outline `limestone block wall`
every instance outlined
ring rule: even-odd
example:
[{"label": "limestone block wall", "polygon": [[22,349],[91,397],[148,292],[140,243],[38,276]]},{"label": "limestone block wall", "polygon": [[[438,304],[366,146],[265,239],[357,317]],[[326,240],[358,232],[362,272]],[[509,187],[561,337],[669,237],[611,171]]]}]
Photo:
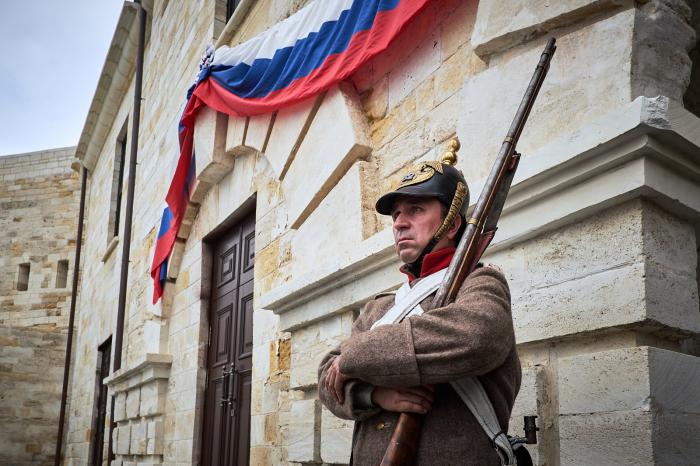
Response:
[{"label": "limestone block wall", "polygon": [[[439,157],[448,139],[458,135],[463,144],[459,165],[470,184],[474,202],[547,37],[555,34],[560,48],[519,146],[525,156],[488,260],[506,269],[513,293],[513,310],[523,365],[523,385],[512,420],[512,431],[519,432],[522,414],[539,415],[540,443],[532,449],[538,464],[600,464],[603,454],[622,464],[684,464],[692,453],[683,444],[666,441],[694,431],[697,411],[692,400],[673,395],[666,382],[693,384],[696,378],[698,320],[697,225],[700,209],[698,121],[680,103],[691,82],[688,51],[694,41],[687,2],[572,1],[544,4],[529,2],[435,0],[385,53],[365,65],[353,78],[321,95],[274,114],[244,118],[203,111],[195,127],[196,182],[169,266],[164,300],[152,306],[149,269],[164,197],[178,157],[176,125],[201,53],[215,31],[216,2],[154,2],[146,59],[129,285],[123,368],[109,379],[117,426],[112,437],[118,464],[151,463],[196,464],[200,462],[211,278],[211,239],[254,209],[256,223],[250,464],[343,464],[348,462],[352,425],[329,414],[318,402],[315,380],[319,358],[349,334],[354,318],[375,294],[401,285],[388,220],[373,213],[374,202],[408,162]],[[120,244],[111,251],[104,208],[109,202],[116,139],[131,111],[129,77],[109,115],[105,138],[92,164],[85,266],[91,285],[82,289],[67,458],[77,464],[87,459],[93,417],[96,347],[114,331]],[[302,7],[305,1],[257,1],[233,36],[231,45],[249,38]],[[655,73],[660,63],[673,72]],[[670,41],[664,33],[676,24]]]},{"label": "limestone block wall", "polygon": [[74,257],[80,183],[78,174],[72,167],[75,149],[71,147],[23,154],[9,155],[0,158],[0,268],[0,464],[53,464],[59,413]]},{"label": "limestone block wall", "polygon": [[[104,447],[106,463],[111,423],[115,423],[111,439],[116,464],[155,464],[163,462],[191,464],[196,461],[194,443],[199,441],[200,431],[194,420],[204,382],[207,334],[193,305],[198,302],[202,257],[198,248],[196,261],[185,255],[182,265],[193,268],[181,275],[178,284],[167,287],[173,292],[165,298],[166,304],[151,305],[152,293],[150,265],[164,199],[178,156],[177,125],[188,88],[196,75],[200,55],[207,44],[215,40],[214,29],[220,30],[221,2],[155,2],[143,2],[148,12],[148,30],[144,64],[143,99],[140,129],[129,277],[121,370],[112,373],[106,382],[109,388],[109,399],[114,399],[115,412],[112,418],[108,403]],[[82,285],[78,311],[71,391],[73,403],[69,416],[64,455],[64,464],[85,464],[89,461],[95,429],[98,346],[115,333],[120,264],[122,259],[124,196],[122,202],[120,229],[116,237],[111,230],[110,207],[116,187],[115,176],[120,138],[126,133],[126,164],[122,188],[126,194],[129,153],[132,137],[133,70],[137,25],[135,8],[127,2],[122,13],[104,69],[80,145],[80,156],[90,173],[86,214],[87,219],[82,268],[86,280]],[[183,287],[182,302],[174,298],[176,287]]]},{"label": "limestone block wall", "polygon": [[[118,137],[125,123],[129,121],[131,104],[127,100],[115,112],[114,124],[107,133],[107,143],[95,165],[88,168],[89,175],[86,196],[84,240],[81,256],[81,273],[84,279],[81,285],[77,305],[70,392],[72,403],[66,428],[64,464],[78,464],[90,462],[91,443],[95,435],[96,427],[98,370],[101,359],[97,348],[114,335],[118,297],[122,233],[113,236],[113,220],[110,207],[114,199],[113,192],[116,187],[115,176],[115,166],[118,162]],[[111,411],[107,409],[107,427],[111,422]],[[112,338],[111,355],[113,361],[114,355],[114,338]],[[127,163],[124,174],[125,181],[129,172]],[[106,433],[104,447],[106,451],[108,437]],[[127,134],[127,148],[132,137]],[[119,232],[123,231],[123,218]],[[126,182],[122,187],[126,193]]]},{"label": "limestone block wall", "polygon": [[[558,461],[562,464],[594,464],[607,461],[640,464],[671,464],[692,461],[694,450],[678,448],[684,433],[674,431],[680,442],[671,444],[659,437],[658,424],[666,409],[694,417],[693,401],[678,392],[679,399],[669,399],[666,394],[653,388],[674,377],[673,364],[684,365],[691,377],[698,357],[686,355],[684,344],[698,332],[697,247],[694,227],[646,201],[634,200],[603,211],[560,229],[488,255],[486,260],[501,264],[507,272],[513,296],[514,321],[524,373],[523,392],[514,409],[513,424],[520,430],[524,414],[540,415],[541,439],[537,452],[542,463]],[[669,358],[668,373],[641,360],[648,351]],[[592,446],[607,438],[604,451]],[[636,366],[632,367],[631,356],[641,358]],[[670,326],[662,324],[664,320],[673,322]],[[627,423],[634,428],[620,428]]]},{"label": "limestone block wall", "polygon": [[[695,141],[685,147],[693,176],[697,173],[698,131],[683,134],[683,125],[697,125],[697,119],[677,106],[689,86],[688,52],[695,42],[686,4],[614,2],[558,2],[554,9],[537,3],[489,2],[436,2],[389,49],[353,77],[368,124],[372,152],[366,163],[377,171],[363,187],[379,192],[391,185],[400,168],[413,161],[438,157],[446,140],[457,134],[463,145],[459,165],[469,181],[474,196],[478,194],[548,34],[557,36],[559,49],[519,147],[525,156],[496,240],[486,260],[505,267],[513,290],[514,316],[524,369],[523,386],[511,421],[513,433],[522,433],[522,416],[536,414],[541,428],[540,443],[531,448],[538,464],[602,464],[609,460],[618,464],[668,464],[692,462],[693,448],[667,439],[686,436],[663,419],[666,406],[676,416],[696,423],[692,399],[674,399],[659,387],[678,366],[693,371],[697,358],[695,343],[699,328],[697,260],[697,178],[688,186],[675,168],[650,175],[671,157],[670,139]],[[348,461],[351,426],[333,417],[318,405],[314,372],[322,355],[349,333],[349,320],[373,294],[401,284],[397,261],[392,257],[386,220],[378,218],[373,232],[353,244],[354,253],[323,259],[291,246],[291,262],[256,303],[280,315],[280,330],[291,332],[290,378],[280,426],[288,461],[295,464],[344,463]],[[647,49],[647,33],[660,39],[670,23],[676,24],[672,42],[674,80],[654,71],[664,61],[658,48]],[[307,221],[318,218],[317,231],[352,204],[333,197],[339,183]],[[274,450],[276,443],[266,438],[263,421],[257,427],[259,443]],[[618,361],[616,378],[598,361],[606,357]],[[623,370],[631,353],[640,361],[635,369]],[[672,194],[661,186],[675,183],[688,187]],[[669,373],[650,362],[668,357]],[[670,123],[676,107],[687,123]],[[640,95],[652,97],[660,93],[668,98],[634,100]],[[633,386],[640,391],[638,397],[626,397]],[[307,270],[298,264],[314,256]],[[596,385],[585,380],[597,373]],[[305,222],[294,234],[302,237]],[[655,114],[665,122],[656,126]],[[662,133],[646,132],[652,126]]]}]

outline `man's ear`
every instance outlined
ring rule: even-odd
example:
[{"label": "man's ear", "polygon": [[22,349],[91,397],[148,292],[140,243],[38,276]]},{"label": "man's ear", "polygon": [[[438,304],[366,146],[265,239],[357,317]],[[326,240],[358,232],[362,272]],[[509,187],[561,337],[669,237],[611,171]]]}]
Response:
[{"label": "man's ear", "polygon": [[448,230],[446,234],[447,238],[452,241],[455,240],[463,221],[461,215],[458,215],[452,225]]}]

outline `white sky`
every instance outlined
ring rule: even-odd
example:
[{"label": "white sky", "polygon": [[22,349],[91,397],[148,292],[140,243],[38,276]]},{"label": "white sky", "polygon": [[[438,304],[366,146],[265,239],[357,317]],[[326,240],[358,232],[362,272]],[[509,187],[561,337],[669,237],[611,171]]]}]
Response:
[{"label": "white sky", "polygon": [[9,0],[3,2],[0,17],[0,154],[12,154],[59,147],[77,145],[119,15],[123,0]]}]

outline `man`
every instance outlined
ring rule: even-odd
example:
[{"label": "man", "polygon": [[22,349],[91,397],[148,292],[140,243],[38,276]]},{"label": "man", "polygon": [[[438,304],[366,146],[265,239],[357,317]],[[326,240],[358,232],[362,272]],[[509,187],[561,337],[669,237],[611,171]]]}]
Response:
[{"label": "man", "polygon": [[[492,403],[501,427],[506,433],[511,410],[520,385],[520,365],[516,351],[510,308],[510,294],[504,275],[495,266],[478,267],[464,282],[454,303],[406,318],[397,323],[380,321],[395,303],[394,293],[382,294],[369,302],[354,324],[350,338],[324,357],[319,368],[319,396],[324,405],[337,416],[356,421],[353,443],[352,462],[357,465],[379,465],[401,412],[425,414],[416,461],[416,465],[499,465],[500,460],[490,440],[449,383],[466,376],[477,376]],[[419,164],[406,172],[396,189],[382,196],[375,205],[378,213],[392,216],[395,248],[412,288],[448,266],[465,226],[468,192],[463,175],[449,163],[432,161]],[[429,309],[433,294],[421,300],[421,309]]]}]

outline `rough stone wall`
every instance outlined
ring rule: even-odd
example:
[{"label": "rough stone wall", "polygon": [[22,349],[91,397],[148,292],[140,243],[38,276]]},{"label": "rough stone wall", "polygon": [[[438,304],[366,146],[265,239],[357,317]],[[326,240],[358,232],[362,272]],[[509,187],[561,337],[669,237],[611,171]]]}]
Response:
[{"label": "rough stone wall", "polygon": [[[251,464],[344,464],[348,460],[352,424],[337,419],[318,403],[315,381],[319,358],[348,335],[354,318],[373,295],[401,284],[387,220],[373,213],[374,201],[409,161],[438,158],[447,140],[457,135],[463,144],[459,165],[477,196],[548,34],[557,35],[559,50],[519,146],[525,156],[488,260],[503,266],[511,282],[516,330],[524,368],[523,385],[511,425],[517,434],[523,414],[539,415],[540,443],[532,449],[538,464],[602,464],[601,454],[620,464],[685,464],[693,452],[668,438],[684,438],[699,424],[694,400],[672,394],[669,385],[695,384],[698,344],[697,248],[699,125],[680,103],[690,79],[688,52],[694,39],[686,3],[576,0],[548,3],[535,2],[435,0],[385,53],[365,65],[352,79],[321,96],[271,115],[243,118],[202,111],[196,125],[197,179],[170,266],[163,302],[151,306],[150,263],[163,200],[177,160],[176,123],[199,56],[215,29],[214,2],[156,3],[147,53],[128,296],[124,367],[108,381],[115,400],[117,464],[150,463],[198,464],[204,398],[211,264],[208,239],[254,206],[256,219],[253,370],[251,418]],[[120,245],[110,253],[104,205],[109,204],[115,140],[131,109],[131,90],[126,91],[92,174],[85,268],[91,286],[83,287],[74,389],[67,457],[79,464],[87,458],[92,416],[97,345],[113,333]],[[232,45],[255,35],[295,11],[306,2],[273,0],[257,2],[231,41]],[[677,26],[670,41],[663,41],[670,26]]]},{"label": "rough stone wall", "polygon": [[[0,463],[17,465],[32,464],[53,464],[61,394],[74,256],[80,183],[78,174],[70,167],[74,160],[74,147],[0,157],[0,248],[3,252],[0,258]],[[29,277],[24,290],[20,283],[19,272],[20,264],[29,264]],[[68,268],[59,272],[59,261],[67,261]]]}]

